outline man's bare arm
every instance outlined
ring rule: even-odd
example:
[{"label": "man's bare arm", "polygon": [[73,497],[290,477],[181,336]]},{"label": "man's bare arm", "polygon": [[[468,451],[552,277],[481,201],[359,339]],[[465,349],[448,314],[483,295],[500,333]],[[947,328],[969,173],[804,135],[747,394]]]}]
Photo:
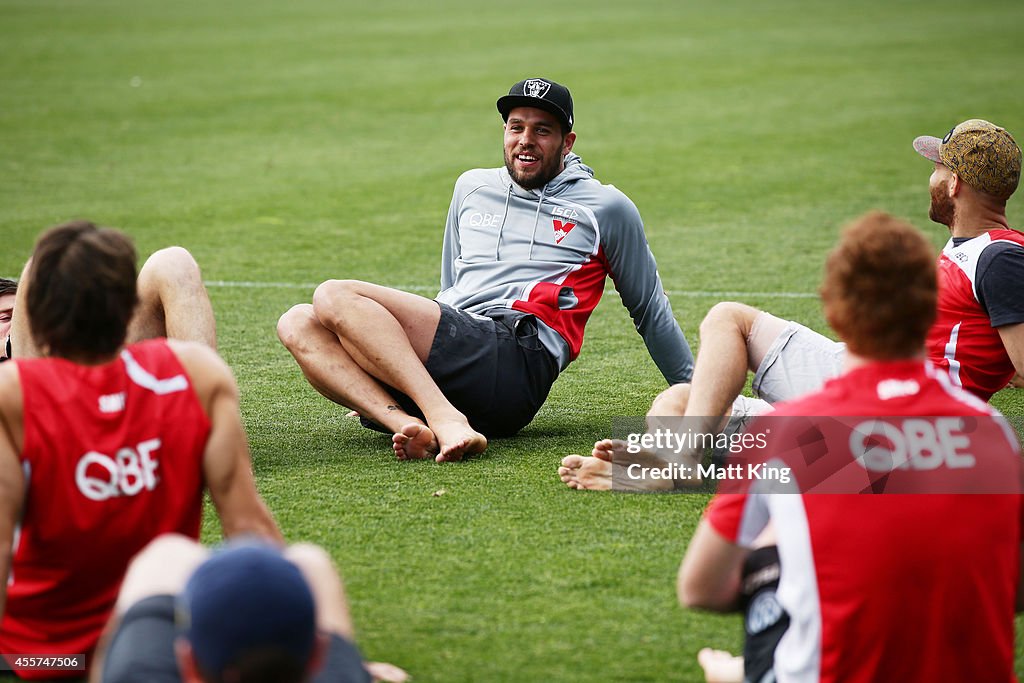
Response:
[{"label": "man's bare arm", "polygon": [[1019,324],[1008,325],[997,328],[998,333],[1018,375],[1024,376],[1024,323],[1017,323]]},{"label": "man's bare arm", "polygon": [[170,341],[172,346],[188,373],[198,396],[211,422],[211,429],[204,454],[203,466],[206,483],[226,537],[242,534],[255,534],[283,543],[283,538],[269,510],[257,491],[253,474],[248,443],[241,419],[237,385],[229,368],[215,352],[205,346],[189,342]]},{"label": "man's bare arm", "polygon": [[732,611],[736,609],[740,593],[742,565],[748,550],[729,541],[713,528],[706,519],[702,519],[691,541],[679,571],[677,585],[678,598],[683,606],[718,611]]},{"label": "man's bare arm", "polygon": [[12,362],[0,367],[0,616],[5,612],[7,581],[10,573],[13,550],[14,531],[20,518],[25,494],[25,484],[24,475],[18,455],[22,444],[22,407],[21,390],[16,368]]}]

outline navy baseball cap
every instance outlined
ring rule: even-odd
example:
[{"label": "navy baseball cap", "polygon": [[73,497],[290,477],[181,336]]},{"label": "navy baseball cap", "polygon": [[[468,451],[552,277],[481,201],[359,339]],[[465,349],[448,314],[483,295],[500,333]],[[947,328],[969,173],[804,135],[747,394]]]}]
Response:
[{"label": "navy baseball cap", "polygon": [[198,665],[213,676],[219,674],[248,654],[270,649],[294,656],[300,665],[305,665],[312,655],[316,638],[316,625],[314,601],[310,588],[297,566],[285,559],[278,549],[260,542],[250,540],[229,543],[216,550],[191,576],[178,600],[177,610],[180,633],[189,641]]},{"label": "navy baseball cap", "polygon": [[555,115],[561,123],[565,131],[571,131],[574,123],[573,112],[573,101],[569,89],[562,85],[550,80],[542,78],[530,78],[521,81],[512,86],[507,95],[503,96],[497,100],[497,109],[501,113],[503,120],[507,122],[510,111],[517,107],[529,107],[542,109]]}]

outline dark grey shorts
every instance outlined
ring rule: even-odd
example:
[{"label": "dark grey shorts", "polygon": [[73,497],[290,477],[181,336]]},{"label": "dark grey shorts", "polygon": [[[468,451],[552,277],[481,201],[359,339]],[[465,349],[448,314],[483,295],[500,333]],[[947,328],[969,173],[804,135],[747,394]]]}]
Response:
[{"label": "dark grey shorts", "polygon": [[[177,683],[181,681],[173,646],[176,635],[174,597],[170,595],[157,595],[142,600],[131,606],[123,616],[108,648],[101,679],[103,683],[129,683],[143,681],[150,683]],[[321,671],[312,679],[313,683],[341,682],[350,683],[369,683],[371,679],[363,666],[360,654],[355,646],[336,634],[331,634],[328,650]]]},{"label": "dark grey shorts", "polygon": [[[441,315],[425,367],[449,401],[466,416],[473,428],[490,438],[514,435],[531,421],[543,404],[558,373],[557,362],[540,342],[536,319],[531,315],[508,309],[491,311],[488,316],[478,316],[440,303]],[[422,413],[409,397],[389,387],[389,392],[409,415],[422,417]],[[363,420],[364,426],[379,429],[376,425]]]},{"label": "dark grey shorts", "polygon": [[768,683],[776,681],[773,670],[775,650],[790,624],[789,616],[779,602],[776,595],[779,583],[780,564],[777,546],[767,546],[752,550],[745,560],[742,570],[741,604],[744,614],[745,635],[744,654],[744,680],[751,683]]}]

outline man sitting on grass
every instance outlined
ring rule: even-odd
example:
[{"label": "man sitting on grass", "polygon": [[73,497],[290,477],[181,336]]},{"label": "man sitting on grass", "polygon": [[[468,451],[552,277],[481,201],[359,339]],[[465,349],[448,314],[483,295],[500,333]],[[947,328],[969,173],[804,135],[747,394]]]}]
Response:
[{"label": "man sitting on grass", "polygon": [[366,424],[389,432],[398,459],[456,460],[485,450],[488,438],[513,435],[528,424],[543,404],[556,377],[580,354],[586,323],[601,298],[607,278],[611,277],[649,352],[669,384],[689,381],[693,358],[661,283],[639,212],[630,199],[614,187],[600,183],[572,150],[575,142],[573,101],[568,88],[545,78],[523,79],[496,102],[504,123],[504,168],[468,170],[456,183],[444,233],[440,292],[435,300],[356,280],[330,280],[317,287],[311,304],[299,304],[280,317],[278,334],[314,388],[328,399],[357,411]]}]

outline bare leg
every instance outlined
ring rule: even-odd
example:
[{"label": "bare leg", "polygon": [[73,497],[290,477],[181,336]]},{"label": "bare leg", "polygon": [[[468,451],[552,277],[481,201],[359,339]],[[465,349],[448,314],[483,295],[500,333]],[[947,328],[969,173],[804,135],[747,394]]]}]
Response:
[{"label": "bare leg", "polygon": [[[743,656],[733,655],[727,651],[704,648],[698,652],[698,662],[704,671],[707,683],[742,683],[745,673],[744,660]],[[773,524],[769,523],[753,542],[752,549],[757,549],[777,544],[777,536]]]},{"label": "bare leg", "polygon": [[[300,304],[287,311],[278,321],[277,332],[282,344],[292,353],[310,384],[320,393],[331,401],[353,409],[397,434],[413,425],[425,428],[423,422],[404,411],[380,383],[360,367],[340,342],[336,334],[324,327],[317,318],[311,304]],[[425,443],[419,442],[408,448],[395,448],[398,459],[419,458],[436,455],[439,449],[432,433]]]},{"label": "bare leg", "polygon": [[[470,427],[466,417],[448,401],[424,367],[441,316],[437,302],[411,294],[363,282],[332,280],[319,286],[313,296],[313,312],[319,323],[337,338],[339,344],[362,373],[393,387],[409,396],[424,414],[427,426],[439,445],[438,461],[454,460],[486,449],[486,439]],[[329,381],[331,393],[346,398],[348,381],[356,377],[330,375],[305,366],[303,371]],[[400,448],[415,443],[415,439],[403,440],[403,429],[397,429],[395,445]],[[343,405],[363,411],[360,406],[342,401]],[[306,359],[316,364],[321,358],[315,357]],[[376,414],[364,413],[375,420]]]},{"label": "bare leg", "polygon": [[729,412],[731,404],[741,392],[746,381],[748,370],[756,371],[761,359],[751,358],[748,352],[748,343],[755,320],[761,312],[753,307],[733,302],[725,302],[714,305],[700,325],[700,350],[685,411],[687,417],[703,418],[705,430],[713,430]]},{"label": "bare leg", "polygon": [[[775,338],[781,333],[786,322],[743,304],[727,302],[716,304],[708,313],[700,326],[700,347],[691,385],[674,385],[656,397],[647,415],[647,430],[652,431],[659,426],[659,418],[671,418],[665,427],[679,430],[678,417],[690,418],[686,428],[699,433],[718,433],[725,425],[733,403],[743,389],[748,371],[756,371]],[[559,472],[561,480],[572,488],[603,490],[611,488],[613,477],[633,463],[640,454],[627,454],[624,443],[611,440],[602,440],[595,443],[591,456],[570,455],[563,459]],[[643,461],[652,466],[659,460],[692,465],[697,453],[684,451],[679,453],[642,453]],[[644,488],[662,488],[665,482],[647,479]],[[616,476],[614,481],[626,483],[627,477]],[[755,330],[755,322],[761,319]]]},{"label": "bare leg", "polygon": [[[316,608],[318,631],[337,634],[354,643],[354,630],[342,580],[329,554],[321,547],[307,543],[301,543],[288,547],[284,553],[284,557],[299,567],[312,591]],[[366,662],[364,666],[375,680],[399,683],[408,680],[408,674],[403,670],[391,664],[376,662]]]},{"label": "bare leg", "polygon": [[208,294],[203,283],[199,266],[188,251],[180,247],[169,247],[155,252],[144,264],[139,273],[138,280],[139,304],[129,326],[127,338],[128,343],[158,337],[164,337],[201,342],[215,349],[216,345],[215,320]]}]

